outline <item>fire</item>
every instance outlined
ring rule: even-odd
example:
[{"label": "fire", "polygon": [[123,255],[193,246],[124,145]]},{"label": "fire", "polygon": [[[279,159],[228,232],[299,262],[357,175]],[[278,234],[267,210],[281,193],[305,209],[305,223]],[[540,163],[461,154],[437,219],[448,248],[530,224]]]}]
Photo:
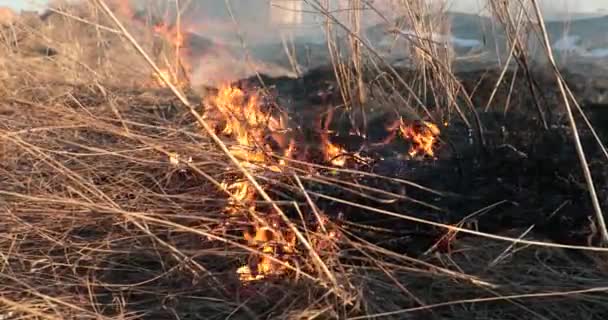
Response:
[{"label": "fire", "polygon": [[[186,87],[189,83],[188,79],[191,71],[191,67],[187,59],[188,51],[186,46],[185,48],[186,39],[183,31],[180,27],[174,26],[170,26],[163,22],[162,23],[155,25],[153,29],[155,33],[170,43],[172,47],[175,51],[174,55],[175,59],[172,66],[162,70],[162,72],[172,83],[178,87]],[[159,74],[154,74],[157,84],[164,88],[165,85]],[[172,65],[167,60],[167,65]]]},{"label": "fire", "polygon": [[440,131],[436,125],[432,123],[424,121],[419,122],[415,121],[408,124],[407,125],[402,119],[399,128],[400,133],[403,138],[412,142],[412,145],[408,153],[412,157],[419,155],[426,155],[434,158],[434,150]]},{"label": "fire", "polygon": [[[276,117],[262,110],[260,96],[254,93],[249,95],[239,88],[227,85],[221,87],[217,94],[208,98],[207,103],[210,107],[203,117],[210,121],[215,128],[220,134],[231,137],[238,143],[230,149],[234,155],[246,163],[267,164],[271,161],[268,156],[273,151],[270,145],[272,140],[282,147],[284,157],[289,158],[293,155],[296,145],[295,140],[278,141],[285,134],[280,132],[287,131],[285,120]],[[285,165],[284,160],[278,164]]]},{"label": "fire", "polygon": [[[285,113],[276,116],[264,110],[263,97],[255,92],[248,92],[231,85],[220,86],[217,93],[206,98],[204,102],[208,107],[202,117],[214,128],[217,133],[235,142],[229,150],[242,164],[254,167],[264,166],[279,173],[287,167],[287,162],[295,157],[306,158],[308,149],[302,140],[296,138],[289,130]],[[222,213],[231,220],[243,217],[254,227],[252,231],[243,231],[242,236],[249,247],[264,254],[251,255],[248,263],[238,268],[236,272],[242,282],[249,282],[283,274],[291,268],[295,268],[298,255],[296,236],[293,231],[282,222],[275,213],[270,213],[257,207],[256,190],[250,182],[246,181],[223,182],[220,187],[231,195]],[[165,68],[152,75],[152,81],[155,86],[165,87],[164,78],[180,88],[188,85],[191,68],[187,60],[188,48],[188,25],[169,24],[166,16],[164,21],[153,26],[150,31],[165,40],[175,51],[175,61],[164,61]],[[337,166],[346,165],[345,150],[330,141],[328,126],[331,116],[326,122],[325,129],[320,131],[321,145],[325,161]],[[126,0],[111,0],[115,5],[115,10],[121,14],[144,26],[144,22],[138,19]],[[273,165],[273,158],[268,156],[278,148],[283,157]],[[177,155],[172,155],[169,160],[174,164],[180,161]],[[321,242],[320,247],[327,247]]]},{"label": "fire", "polygon": [[296,143],[295,139],[291,138],[288,146],[287,149],[285,149],[283,156],[284,159],[280,159],[279,161],[279,165],[282,166],[286,166],[287,164],[286,158],[287,159],[291,159],[294,155],[296,148]]},{"label": "fire", "polygon": [[324,160],[330,163],[335,166],[342,167],[346,164],[346,156],[345,158],[346,151],[342,148],[330,142],[329,138],[327,133],[321,133],[321,139],[322,149],[324,157]]},{"label": "fire", "polygon": [[[248,263],[238,268],[236,272],[242,282],[248,282],[257,280],[261,280],[272,275],[279,275],[285,272],[288,265],[287,260],[282,265],[268,256],[282,256],[295,253],[295,236],[291,236],[287,237],[288,233],[283,232],[284,228],[279,228],[278,223],[268,224],[269,217],[265,217],[266,226],[262,223],[255,223],[255,228],[253,232],[243,231],[243,237],[249,247],[261,251],[263,255],[255,255],[251,257]],[[225,182],[221,184],[234,196],[229,201],[225,209],[226,214],[233,216],[239,213],[238,201],[244,203],[250,211],[255,211],[255,193],[250,183],[246,181],[232,183],[228,186]]]},{"label": "fire", "polygon": [[[237,87],[226,85],[219,88],[218,92],[205,100],[207,108],[203,116],[219,134],[232,138],[237,143],[229,149],[243,164],[262,164],[276,171],[281,171],[286,165],[288,160],[306,153],[306,148],[300,148],[303,142],[288,134],[287,119],[284,114],[276,117],[262,109],[262,97],[256,93],[248,93]],[[224,212],[231,217],[247,209],[252,216],[253,231],[243,231],[243,237],[249,247],[264,254],[251,255],[248,263],[238,268],[236,272],[243,283],[250,282],[284,274],[291,268],[295,268],[294,263],[299,256],[296,249],[297,243],[295,235],[281,220],[276,213],[257,213],[256,202],[256,193],[252,185],[247,180],[230,184],[223,182],[223,186],[231,193],[232,199],[228,201]],[[329,141],[329,131],[325,130],[320,133],[325,160],[337,166],[345,166],[344,150]],[[267,156],[273,151],[270,141],[282,150],[283,158],[275,165],[268,165],[273,159]],[[329,119],[324,127],[328,127]]]},{"label": "fire", "polygon": [[320,117],[317,122],[321,145],[321,149],[323,153],[324,160],[330,163],[335,166],[342,167],[346,164],[346,159],[345,155],[347,154],[346,150],[337,145],[332,143],[329,138],[329,132],[330,134],[329,126],[333,118],[334,110],[330,109],[324,121],[322,121]]},{"label": "fire", "polygon": [[[291,265],[287,259],[296,252],[296,238],[294,233],[289,231],[289,229],[277,222],[278,218],[272,215],[260,216],[261,221],[254,223],[254,228],[253,232],[246,230],[243,233],[243,238],[251,248],[262,252],[262,255],[256,255],[252,256],[247,264],[240,267],[236,271],[241,281],[246,282],[261,280],[270,276],[277,276],[285,273]],[[228,185],[224,182],[223,184],[233,196],[226,208],[225,212],[230,215],[236,215],[239,211],[236,202],[241,201],[246,205],[250,211],[255,211],[255,193],[249,182],[243,181]],[[269,257],[273,257],[277,260],[275,260]]]},{"label": "fire", "polygon": [[[293,267],[288,258],[296,253],[296,238],[294,232],[288,232],[286,226],[281,226],[277,223],[273,223],[272,226],[256,226],[255,230],[253,234],[247,231],[244,232],[244,237],[247,241],[250,247],[257,248],[264,254],[253,258],[248,264],[236,269],[240,279],[245,282],[264,279],[269,276],[274,276],[283,274],[291,267]],[[275,257],[278,261],[271,259],[270,256]]]},{"label": "fire", "polygon": [[112,0],[108,1],[108,3],[118,14],[128,18],[133,18],[135,14],[134,15],[134,10],[132,9],[130,4],[128,0]]},{"label": "fire", "polygon": [[[271,159],[266,155],[273,151],[267,139],[274,139],[277,144],[284,147],[283,154],[286,159],[291,158],[295,152],[296,140],[278,141],[283,136],[277,133],[286,129],[286,119],[274,117],[263,111],[260,96],[256,94],[247,94],[241,89],[231,86],[222,86],[216,95],[211,96],[206,101],[209,107],[203,118],[211,123],[216,131],[235,140],[236,145],[231,147],[231,152],[244,164],[267,164]],[[265,216],[261,214],[256,220],[254,232],[244,231],[243,237],[251,248],[261,251],[264,255],[254,255],[247,264],[237,269],[237,273],[242,282],[249,282],[283,274],[290,265],[286,258],[295,252],[296,237],[286,227],[279,224],[276,218],[271,215]],[[246,181],[229,184],[223,182],[223,186],[233,195],[226,208],[225,212],[230,215],[240,212],[236,202],[243,202],[251,212],[255,211],[256,193],[251,184]],[[279,162],[278,166],[270,166],[273,170],[278,170],[287,163],[284,159]],[[274,257],[284,264],[279,263],[269,257]]]},{"label": "fire", "polygon": [[184,27],[189,27],[188,25],[184,26],[180,25],[172,25],[167,22],[170,18],[167,12],[160,22],[151,27],[142,18],[138,17],[138,13],[133,8],[129,0],[109,0],[108,2],[115,12],[124,17],[129,19],[141,27],[149,29],[156,35],[166,40],[174,50],[174,61],[165,61],[166,68],[161,69],[161,74],[153,73],[151,77],[151,83],[145,83],[153,86],[164,87],[166,86],[162,79],[164,77],[177,87],[184,87],[189,85],[189,76],[191,71],[191,67],[187,58],[189,53],[187,49],[186,42],[187,38]]},{"label": "fire", "polygon": [[[267,155],[272,152],[271,139],[282,149],[284,157],[275,165],[267,166],[280,172],[286,165],[287,161],[295,156],[301,157],[304,149],[298,147],[306,142],[284,135],[288,125],[285,117],[277,117],[263,110],[261,96],[256,93],[248,93],[237,87],[227,85],[219,88],[218,92],[206,99],[207,109],[203,116],[219,134],[232,138],[237,143],[229,149],[243,164],[267,165],[273,159]],[[253,216],[250,220],[253,230],[243,232],[243,238],[249,247],[261,253],[252,255],[247,263],[238,268],[236,272],[243,284],[285,274],[290,269],[296,268],[294,264],[301,255],[298,251],[295,234],[273,213],[260,213],[256,207],[256,193],[252,185],[247,180],[230,184],[224,183],[224,187],[232,194],[232,199],[228,202],[225,212],[228,216],[233,216],[240,212],[248,211]],[[412,145],[408,153],[412,157],[420,155],[434,156],[434,148],[440,131],[437,126],[429,122],[406,122],[401,119],[388,129],[395,134],[399,133],[402,138],[411,141]],[[316,127],[324,161],[335,166],[345,166],[347,161],[346,152],[342,147],[331,142],[329,125],[333,116],[333,109],[325,117],[317,116]],[[314,244],[315,250],[323,250],[331,247],[332,241],[338,237],[336,230],[326,234],[328,239]]]},{"label": "fire", "polygon": [[238,202],[241,202],[248,206],[248,210],[255,210],[255,191],[249,183],[245,181],[239,181],[231,184],[227,184],[226,182],[222,182],[222,187],[231,193],[232,197],[229,201],[225,209],[225,213],[232,216],[240,212],[239,209]]},{"label": "fire", "polygon": [[266,123],[263,121],[269,117],[259,110],[258,95],[252,95],[248,97],[241,89],[230,86],[224,86],[219,89],[217,96],[212,97],[211,102],[221,114],[226,122],[226,125],[221,132],[226,135],[232,135],[237,141],[241,145],[251,146],[259,142],[262,136],[260,131]]},{"label": "fire", "polygon": [[173,26],[171,26],[164,22],[158,23],[160,24],[155,25],[153,29],[156,34],[163,35],[166,39],[170,41],[173,46],[177,48],[184,48],[185,40],[183,32],[181,29]]}]

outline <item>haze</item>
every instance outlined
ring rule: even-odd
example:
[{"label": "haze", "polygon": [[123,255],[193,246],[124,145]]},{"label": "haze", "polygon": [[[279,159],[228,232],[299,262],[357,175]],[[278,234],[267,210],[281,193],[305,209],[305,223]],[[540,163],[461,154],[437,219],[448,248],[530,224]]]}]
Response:
[{"label": "haze", "polygon": [[[548,18],[557,17],[562,17],[566,14],[571,13],[604,14],[608,14],[608,1],[604,0],[540,0],[544,12]],[[481,12],[487,1],[488,0],[450,0],[449,2],[452,10],[461,12],[476,13]],[[0,0],[0,6],[7,6],[18,10],[25,9],[27,10],[43,8],[48,1],[46,0]],[[221,4],[225,1],[218,0]]]},{"label": "haze", "polygon": [[[547,18],[562,17],[568,14],[608,14],[608,1],[604,0],[539,0],[542,9]],[[451,10],[461,12],[476,13],[482,11],[486,5],[488,0],[451,0],[449,2]]]}]

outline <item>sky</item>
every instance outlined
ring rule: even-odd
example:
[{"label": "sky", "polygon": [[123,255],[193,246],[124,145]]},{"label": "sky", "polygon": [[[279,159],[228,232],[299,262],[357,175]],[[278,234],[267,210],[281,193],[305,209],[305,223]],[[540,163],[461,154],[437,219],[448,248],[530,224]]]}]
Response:
[{"label": "sky", "polygon": [[[562,15],[567,12],[588,13],[602,13],[602,10],[608,15],[608,0],[539,0],[545,15],[549,16],[556,15]],[[479,12],[481,8],[487,0],[448,0],[451,6],[452,10],[464,12]],[[17,10],[39,8],[43,7],[47,0],[0,0],[0,6],[8,6]]]},{"label": "sky", "polygon": [[42,9],[47,2],[48,4],[48,1],[44,0],[0,0],[0,6],[4,6],[12,8],[16,10],[21,10],[25,9],[26,10],[36,9],[42,7]]}]

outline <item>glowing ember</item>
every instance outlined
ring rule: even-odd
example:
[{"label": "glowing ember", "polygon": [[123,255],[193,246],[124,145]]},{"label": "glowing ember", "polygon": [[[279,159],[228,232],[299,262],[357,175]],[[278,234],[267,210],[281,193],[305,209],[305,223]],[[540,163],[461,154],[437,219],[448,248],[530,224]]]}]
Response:
[{"label": "glowing ember", "polygon": [[245,282],[249,282],[264,279],[264,275],[259,273],[253,274],[253,273],[248,265],[244,265],[244,266],[238,268],[236,272],[239,276],[240,281]]},{"label": "glowing ember", "polygon": [[426,155],[434,158],[434,148],[440,131],[436,125],[432,123],[424,121],[420,122],[417,121],[407,124],[402,120],[399,128],[402,138],[412,141],[412,145],[408,153],[412,157],[419,155]]},{"label": "glowing ember", "polygon": [[[270,276],[277,276],[283,274],[288,268],[290,266],[289,262],[285,262],[281,263],[274,261],[267,256],[261,256],[257,261],[253,261],[249,265],[245,265],[238,268],[236,272],[239,276],[239,279],[243,282],[250,282],[255,281],[262,280]],[[264,254],[273,254],[273,248],[270,246],[266,246]]]}]

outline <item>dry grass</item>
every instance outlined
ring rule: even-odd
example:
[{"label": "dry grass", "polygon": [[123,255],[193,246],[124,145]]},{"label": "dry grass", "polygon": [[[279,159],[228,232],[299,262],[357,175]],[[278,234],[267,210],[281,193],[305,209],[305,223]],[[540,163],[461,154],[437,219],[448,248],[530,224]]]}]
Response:
[{"label": "dry grass", "polygon": [[[18,23],[0,31],[0,215],[0,319],[248,319],[421,318],[444,319],[596,319],[608,314],[606,252],[568,251],[526,230],[511,230],[498,239],[489,239],[482,234],[455,241],[451,254],[436,253],[417,259],[381,248],[357,238],[336,240],[321,258],[338,285],[333,287],[313,263],[302,265],[301,273],[243,286],[234,271],[252,254],[236,231],[223,228],[228,218],[222,213],[230,198],[213,182],[241,180],[241,174],[197,124],[195,120],[169,90],[145,87],[152,72],[143,59],[136,53],[97,6],[92,4],[65,8],[67,14],[82,18],[88,23],[57,14],[45,22]],[[460,94],[449,68],[449,53],[443,53],[422,39],[418,45],[433,54],[420,56],[420,70],[438,97]],[[146,51],[152,53],[159,63],[173,60],[161,41],[139,25],[127,25]],[[349,97],[361,83],[362,55],[375,56],[365,50],[344,63],[355,63],[354,72],[343,67]],[[253,172],[269,190],[286,180],[259,170]],[[40,47],[57,49],[57,55],[39,55]],[[187,94],[201,112],[200,97],[191,91]],[[171,162],[174,153],[192,162]],[[537,241],[535,245],[517,243],[518,239]],[[438,32],[428,25],[417,32]],[[351,232],[347,226],[337,226],[345,235]],[[414,98],[401,97],[386,101],[409,101]],[[307,234],[311,242],[323,235]],[[443,102],[449,106],[457,100],[452,97]],[[309,208],[305,201],[296,204],[301,208]],[[301,190],[292,180],[292,190]],[[358,42],[355,31],[351,44]]]}]

